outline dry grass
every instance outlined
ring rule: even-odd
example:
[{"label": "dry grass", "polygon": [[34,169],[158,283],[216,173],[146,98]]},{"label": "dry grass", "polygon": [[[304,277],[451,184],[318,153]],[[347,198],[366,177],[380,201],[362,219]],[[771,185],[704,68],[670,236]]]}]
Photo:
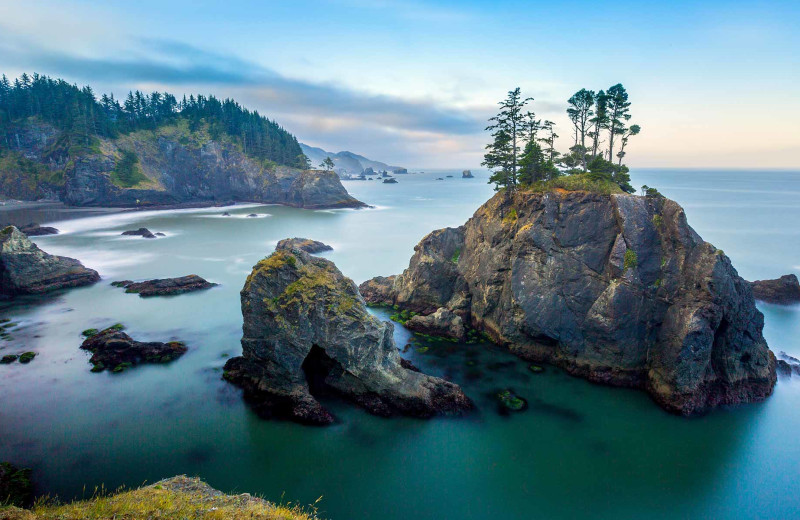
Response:
[{"label": "dry grass", "polygon": [[625,192],[615,183],[611,181],[601,180],[592,180],[588,174],[575,174],[557,177],[548,181],[539,181],[523,188],[538,193],[550,191],[562,192],[567,191],[583,191],[608,195],[613,194],[624,194]]},{"label": "dry grass", "polygon": [[202,519],[215,520],[238,519],[271,520],[318,520],[314,506],[303,507],[291,504],[277,505],[249,494],[227,495],[215,490],[198,479],[180,476],[134,490],[107,494],[100,489],[92,499],[65,504],[40,499],[30,512],[19,510],[0,510],[0,520],[97,520],[104,519],[127,520],[162,519]]}]

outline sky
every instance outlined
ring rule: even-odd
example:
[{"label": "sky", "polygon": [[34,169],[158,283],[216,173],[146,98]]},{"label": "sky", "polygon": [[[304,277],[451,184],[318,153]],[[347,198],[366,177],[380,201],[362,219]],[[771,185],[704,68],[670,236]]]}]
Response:
[{"label": "sky", "polygon": [[307,144],[331,151],[349,150],[380,161],[412,167],[478,168],[489,136],[485,129],[499,102],[515,86],[535,99],[531,106],[540,118],[555,121],[561,150],[570,147],[572,131],[565,112],[569,96],[582,88],[597,90],[622,82],[630,95],[632,119],[643,131],[628,143],[626,161],[631,167],[748,168],[800,168],[800,30],[800,2],[670,1],[666,2],[520,1],[315,0],[210,2],[201,0],[71,1],[0,0],[0,72],[12,77],[37,71],[123,98],[129,90],[166,90],[177,95],[200,93],[232,98],[276,121]]}]

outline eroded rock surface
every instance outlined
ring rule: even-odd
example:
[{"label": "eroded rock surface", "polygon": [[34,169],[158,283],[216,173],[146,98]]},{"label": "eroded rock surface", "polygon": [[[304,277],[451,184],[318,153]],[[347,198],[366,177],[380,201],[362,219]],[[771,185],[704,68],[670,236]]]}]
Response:
[{"label": "eroded rock surface", "polygon": [[327,251],[332,251],[334,248],[322,242],[304,238],[296,238],[288,238],[279,241],[276,247],[276,250],[283,249],[288,250],[299,249],[310,254],[314,254]]},{"label": "eroded rock surface", "polygon": [[402,362],[393,340],[393,325],[369,314],[354,282],[342,275],[332,262],[298,250],[280,249],[254,267],[241,292],[241,300],[244,319],[242,344],[243,356],[229,360],[225,366],[225,378],[244,388],[246,397],[261,415],[285,418],[309,424],[329,424],[335,420],[313,395],[332,391],[377,415],[403,414],[420,417],[430,417],[437,414],[462,412],[472,405],[457,385],[419,372]]},{"label": "eroded rock surface", "polygon": [[174,278],[156,279],[148,280],[140,282],[135,282],[130,280],[116,281],[111,284],[117,287],[125,288],[127,293],[134,293],[138,294],[142,297],[175,295],[190,292],[212,288],[218,284],[210,282],[195,274]]},{"label": "eroded rock surface", "polygon": [[750,282],[753,290],[753,294],[756,299],[769,303],[784,304],[791,304],[800,302],[800,283],[796,275],[790,274],[771,280],[759,280]]},{"label": "eroded rock surface", "polygon": [[14,226],[9,226],[0,231],[0,296],[8,297],[25,294],[39,294],[59,289],[87,285],[100,280],[96,271],[84,267],[78,260],[49,254],[39,248]]},{"label": "eroded rock surface", "polygon": [[465,324],[486,332],[491,338],[525,359],[551,363],[594,381],[644,389],[667,410],[686,415],[700,413],[719,405],[755,401],[770,395],[775,382],[775,359],[762,335],[763,315],[757,310],[749,283],[740,278],[726,255],[701,239],[687,223],[683,209],[675,202],[662,198],[559,191],[542,193],[520,192],[510,195],[501,192],[485,203],[463,227],[433,231],[417,245],[408,269],[396,277],[378,277],[360,285],[366,301],[395,305],[427,316],[443,308],[461,317]]}]

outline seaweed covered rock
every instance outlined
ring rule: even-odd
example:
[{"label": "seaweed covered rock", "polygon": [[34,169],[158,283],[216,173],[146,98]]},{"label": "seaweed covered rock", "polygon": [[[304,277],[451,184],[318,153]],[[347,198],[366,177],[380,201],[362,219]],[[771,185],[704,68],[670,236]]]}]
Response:
[{"label": "seaweed covered rock", "polygon": [[796,275],[788,274],[777,279],[767,280],[759,280],[750,282],[753,290],[753,294],[756,299],[769,303],[782,304],[786,305],[800,302],[800,283]]},{"label": "seaweed covered rock", "polygon": [[135,293],[142,297],[175,295],[190,292],[212,288],[218,284],[210,282],[195,274],[174,278],[156,279],[148,280],[140,282],[135,282],[128,280],[111,282],[113,286],[125,288],[127,293]]},{"label": "seaweed covered rock", "polygon": [[41,250],[14,226],[9,226],[0,231],[0,296],[12,296],[26,294],[38,294],[64,288],[81,286],[91,284],[99,280],[98,272],[86,268],[77,260],[71,258],[51,255]]},{"label": "seaweed covered rock", "polygon": [[756,401],[770,395],[776,380],[775,360],[762,334],[763,316],[756,308],[750,284],[739,277],[727,256],[702,239],[688,224],[682,207],[667,198],[556,190],[540,192],[531,191],[501,192],[485,203],[463,227],[433,231],[417,245],[407,270],[395,277],[373,279],[360,286],[365,298],[374,303],[394,305],[427,315],[444,308],[461,317],[467,326],[481,330],[525,359],[559,365],[571,373],[597,382],[642,388],[667,410],[686,415],[697,414],[720,405]]},{"label": "seaweed covered rock", "polygon": [[304,238],[296,238],[289,238],[281,240],[277,244],[276,249],[284,249],[288,250],[295,249],[299,249],[310,254],[314,254],[327,251],[332,251],[334,248],[322,242]]},{"label": "seaweed covered rock", "polygon": [[241,302],[244,319],[242,345],[243,356],[231,359],[225,365],[224,378],[244,388],[246,397],[261,415],[285,418],[309,424],[329,424],[335,419],[314,396],[323,392],[335,393],[375,414],[385,416],[396,414],[424,417],[445,413],[457,413],[470,408],[471,403],[458,386],[444,380],[423,374],[403,364],[393,340],[393,325],[369,314],[355,284],[341,273],[332,262],[298,250],[280,249],[254,267],[241,292]]},{"label": "seaweed covered rock", "polygon": [[93,366],[92,372],[100,372],[106,369],[116,372],[120,372],[126,369],[141,363],[167,363],[181,356],[187,351],[187,347],[181,342],[174,341],[165,343],[159,342],[140,342],[133,339],[121,330],[121,326],[113,326],[95,333],[92,328],[87,330],[92,332],[82,344],[80,348],[92,352],[91,362]]}]

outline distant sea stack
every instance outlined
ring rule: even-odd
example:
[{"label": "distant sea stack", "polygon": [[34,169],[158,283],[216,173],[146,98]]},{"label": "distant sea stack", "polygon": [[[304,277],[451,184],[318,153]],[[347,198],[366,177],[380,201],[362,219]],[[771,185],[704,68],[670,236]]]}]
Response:
[{"label": "distant sea stack", "polygon": [[703,241],[688,224],[682,207],[665,198],[555,190],[538,193],[530,191],[500,192],[482,206],[464,226],[433,231],[416,246],[408,268],[400,276],[373,278],[360,286],[366,301],[392,304],[424,315],[438,314],[427,321],[417,320],[416,326],[435,325],[438,333],[449,329],[459,333],[453,314],[467,325],[486,332],[493,340],[525,359],[557,365],[571,373],[597,382],[644,389],[664,408],[683,415],[699,414],[720,405],[758,401],[770,395],[776,380],[775,359],[762,334],[763,316],[756,308],[751,288],[738,274],[722,251]]},{"label": "distant sea stack", "polygon": [[39,294],[65,288],[82,286],[97,282],[100,277],[96,271],[86,268],[77,260],[71,258],[51,255],[41,250],[14,226],[8,226],[0,231],[0,297],[10,297],[26,294]]},{"label": "distant sea stack", "polygon": [[254,267],[241,292],[241,301],[244,320],[242,344],[243,356],[230,359],[225,366],[224,378],[244,388],[246,398],[261,416],[283,418],[309,424],[323,425],[334,422],[334,416],[314,397],[317,392],[333,392],[377,415],[387,416],[398,414],[429,418],[438,414],[456,414],[471,408],[471,403],[458,386],[445,380],[423,374],[401,359],[393,339],[393,324],[381,321],[367,312],[364,301],[353,281],[343,276],[332,262],[297,249],[280,249]]},{"label": "distant sea stack", "polygon": [[470,170],[464,170],[462,173],[462,178],[474,178],[474,177]]},{"label": "distant sea stack", "polygon": [[751,283],[754,295],[756,299],[769,303],[788,305],[789,304],[800,303],[800,283],[796,275],[790,274],[771,280],[758,280]]}]

